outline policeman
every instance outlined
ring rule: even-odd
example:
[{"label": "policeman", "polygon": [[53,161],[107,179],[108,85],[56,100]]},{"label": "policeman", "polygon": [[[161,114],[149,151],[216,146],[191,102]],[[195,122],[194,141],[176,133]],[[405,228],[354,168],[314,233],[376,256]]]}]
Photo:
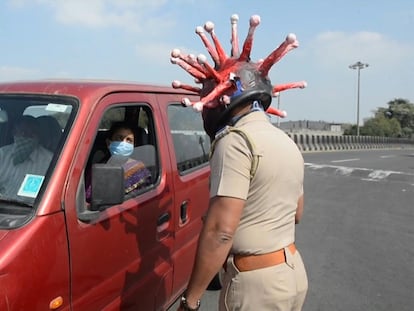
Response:
[{"label": "policeman", "polygon": [[[216,64],[217,71],[208,77],[212,68],[207,68],[200,93],[205,130],[213,140],[210,161],[211,172],[209,208],[199,240],[193,271],[186,291],[181,298],[179,310],[198,310],[201,304],[200,300],[211,279],[224,267],[219,304],[219,311],[238,310],[301,310],[307,293],[308,283],[305,268],[300,254],[295,245],[295,226],[301,218],[303,210],[303,191],[304,163],[302,155],[293,141],[282,131],[272,125],[266,113],[270,105],[275,88],[271,84],[266,71],[261,64],[266,64],[267,59],[260,63],[252,65],[249,59],[241,56],[230,67],[218,57]],[[280,50],[276,53],[283,55],[286,51]],[[284,47],[289,50],[288,44]]]}]

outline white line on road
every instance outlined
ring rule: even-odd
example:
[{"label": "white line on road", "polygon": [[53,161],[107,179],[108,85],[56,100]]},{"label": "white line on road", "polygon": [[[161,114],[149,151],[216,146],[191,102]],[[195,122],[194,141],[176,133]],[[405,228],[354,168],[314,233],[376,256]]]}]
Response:
[{"label": "white line on road", "polygon": [[323,168],[333,169],[336,173],[341,175],[348,176],[356,172],[365,172],[366,177],[360,176],[362,180],[377,181],[383,180],[387,179],[390,175],[404,176],[408,178],[414,178],[414,174],[405,172],[393,171],[389,171],[372,169],[357,167],[350,167],[330,165],[319,164],[307,163],[305,161],[305,166],[311,169],[316,170],[325,169]]},{"label": "white line on road", "polygon": [[338,160],[334,160],[330,162],[332,163],[336,163],[345,162],[356,161],[360,160],[359,158],[355,158],[354,159],[350,159]]},{"label": "white line on road", "polygon": [[396,156],[394,155],[383,155],[385,156],[380,156],[380,158],[392,158]]}]

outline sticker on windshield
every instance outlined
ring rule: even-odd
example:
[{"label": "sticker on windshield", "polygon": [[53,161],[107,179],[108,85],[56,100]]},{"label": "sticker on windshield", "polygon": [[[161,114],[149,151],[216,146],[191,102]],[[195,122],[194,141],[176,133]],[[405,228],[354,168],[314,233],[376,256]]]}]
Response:
[{"label": "sticker on windshield", "polygon": [[26,175],[23,181],[17,194],[20,196],[35,198],[36,198],[44,179],[44,176],[38,175],[26,174]]},{"label": "sticker on windshield", "polygon": [[66,111],[67,107],[67,105],[65,105],[59,104],[49,103],[46,108],[47,111],[59,112],[63,112],[62,113]]}]

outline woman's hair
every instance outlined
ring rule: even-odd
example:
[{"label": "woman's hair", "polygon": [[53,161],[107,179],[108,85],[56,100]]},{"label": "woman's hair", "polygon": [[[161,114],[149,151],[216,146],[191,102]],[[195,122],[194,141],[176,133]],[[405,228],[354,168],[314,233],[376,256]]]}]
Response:
[{"label": "woman's hair", "polygon": [[116,121],[118,122],[113,122],[107,134],[107,139],[112,140],[113,135],[119,130],[122,129],[126,129],[131,131],[134,135],[135,137],[135,126],[130,123],[123,121]]}]

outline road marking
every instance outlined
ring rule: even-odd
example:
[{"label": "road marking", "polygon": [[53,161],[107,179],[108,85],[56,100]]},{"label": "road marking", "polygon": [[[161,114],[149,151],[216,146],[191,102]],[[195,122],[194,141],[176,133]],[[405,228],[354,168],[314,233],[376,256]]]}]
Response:
[{"label": "road marking", "polygon": [[309,163],[305,163],[306,167],[313,170],[320,170],[324,171],[327,169],[335,174],[338,174],[344,176],[352,176],[350,175],[358,176],[361,180],[372,181],[381,181],[390,179],[395,180],[400,180],[408,183],[413,185],[411,180],[414,180],[414,174],[405,172],[384,170],[372,169],[357,167],[347,167],[343,166],[329,165]]},{"label": "road marking", "polygon": [[345,162],[356,161],[360,160],[359,158],[355,158],[354,159],[350,159],[338,160],[334,160],[330,162],[332,163],[336,163]]},{"label": "road marking", "polygon": [[371,178],[361,178],[362,181],[366,181],[377,182],[380,180],[376,180]]},{"label": "road marking", "polygon": [[369,178],[377,180],[379,179],[383,179],[387,177],[391,174],[396,172],[391,171],[375,170],[368,175]]},{"label": "road marking", "polygon": [[396,156],[394,155],[383,155],[385,156],[380,156],[380,158],[392,158]]}]

